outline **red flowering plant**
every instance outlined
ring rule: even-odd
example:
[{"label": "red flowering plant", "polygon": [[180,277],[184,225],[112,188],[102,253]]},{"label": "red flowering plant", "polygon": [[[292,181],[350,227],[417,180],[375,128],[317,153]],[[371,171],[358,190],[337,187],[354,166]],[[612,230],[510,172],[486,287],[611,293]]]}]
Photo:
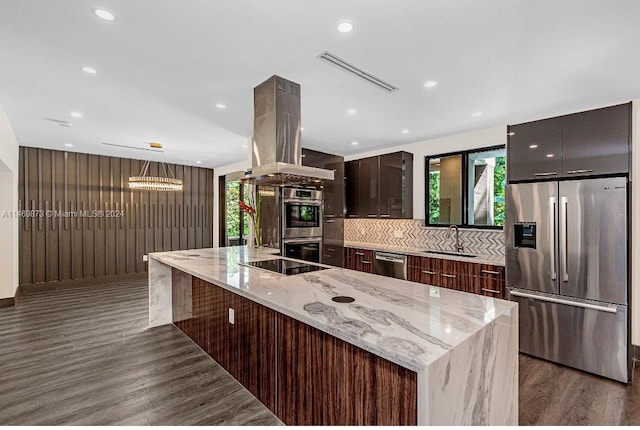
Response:
[{"label": "red flowering plant", "polygon": [[257,246],[261,246],[260,222],[260,218],[259,214],[260,204],[259,198],[254,202],[253,194],[249,194],[247,198],[247,202],[241,201],[237,202],[241,211],[247,214],[250,218],[253,224],[255,242]]}]

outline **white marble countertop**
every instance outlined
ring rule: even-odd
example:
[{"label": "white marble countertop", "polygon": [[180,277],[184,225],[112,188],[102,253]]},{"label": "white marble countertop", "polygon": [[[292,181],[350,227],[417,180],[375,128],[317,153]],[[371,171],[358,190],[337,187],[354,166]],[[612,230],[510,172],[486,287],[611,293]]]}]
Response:
[{"label": "white marble countertop", "polygon": [[485,254],[473,254],[477,257],[468,257],[444,254],[430,253],[425,252],[425,248],[420,248],[406,247],[373,243],[353,242],[344,242],[345,247],[379,251],[386,251],[399,253],[401,254],[452,260],[468,262],[480,264],[489,264],[499,266],[505,266],[505,259],[504,255]]},{"label": "white marble countertop", "polygon": [[[244,247],[230,247],[154,253],[150,254],[150,258],[217,285],[321,330],[412,370],[421,371],[503,314],[510,315],[518,304],[508,301],[328,266],[327,270],[287,276],[243,265],[245,262],[278,258],[267,251]],[[356,301],[346,304],[333,302],[331,298],[339,295],[354,297]]]}]

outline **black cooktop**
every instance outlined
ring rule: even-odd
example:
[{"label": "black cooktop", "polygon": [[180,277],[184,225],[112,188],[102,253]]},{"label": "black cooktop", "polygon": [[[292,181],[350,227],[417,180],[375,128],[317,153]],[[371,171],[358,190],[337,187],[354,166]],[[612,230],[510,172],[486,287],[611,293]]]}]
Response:
[{"label": "black cooktop", "polygon": [[286,275],[293,275],[327,269],[327,267],[324,267],[313,264],[286,260],[281,258],[280,259],[264,260],[244,263],[245,265],[263,269]]}]

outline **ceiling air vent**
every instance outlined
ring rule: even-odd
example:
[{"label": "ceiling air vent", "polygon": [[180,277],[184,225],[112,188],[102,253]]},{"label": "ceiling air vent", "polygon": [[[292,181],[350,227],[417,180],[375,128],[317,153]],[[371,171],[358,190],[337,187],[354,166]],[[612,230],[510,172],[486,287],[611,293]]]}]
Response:
[{"label": "ceiling air vent", "polygon": [[323,51],[317,58],[335,66],[363,80],[364,80],[389,93],[397,91],[399,88],[364,70],[356,66],[328,51]]}]

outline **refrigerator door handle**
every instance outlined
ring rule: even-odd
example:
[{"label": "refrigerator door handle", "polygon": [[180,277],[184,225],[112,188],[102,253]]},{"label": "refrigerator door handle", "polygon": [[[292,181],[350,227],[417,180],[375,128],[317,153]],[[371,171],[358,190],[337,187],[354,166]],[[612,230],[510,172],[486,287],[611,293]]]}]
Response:
[{"label": "refrigerator door handle", "polygon": [[611,313],[617,313],[617,307],[614,305],[610,305],[606,306],[589,303],[585,303],[557,297],[550,297],[537,294],[528,293],[520,291],[512,290],[508,293],[512,296],[519,297],[528,298],[543,301],[561,304],[590,309],[593,309],[599,311]]},{"label": "refrigerator door handle", "polygon": [[550,253],[551,280],[556,280],[557,275],[556,270],[556,258],[555,254],[556,246],[556,224],[555,220],[556,208],[556,198],[552,196],[553,197],[549,197],[549,231]]},{"label": "refrigerator door handle", "polygon": [[568,239],[567,230],[567,220],[568,198],[564,195],[560,200],[560,262],[562,277],[562,282],[568,282],[569,278],[567,264],[568,266],[567,243]]}]

